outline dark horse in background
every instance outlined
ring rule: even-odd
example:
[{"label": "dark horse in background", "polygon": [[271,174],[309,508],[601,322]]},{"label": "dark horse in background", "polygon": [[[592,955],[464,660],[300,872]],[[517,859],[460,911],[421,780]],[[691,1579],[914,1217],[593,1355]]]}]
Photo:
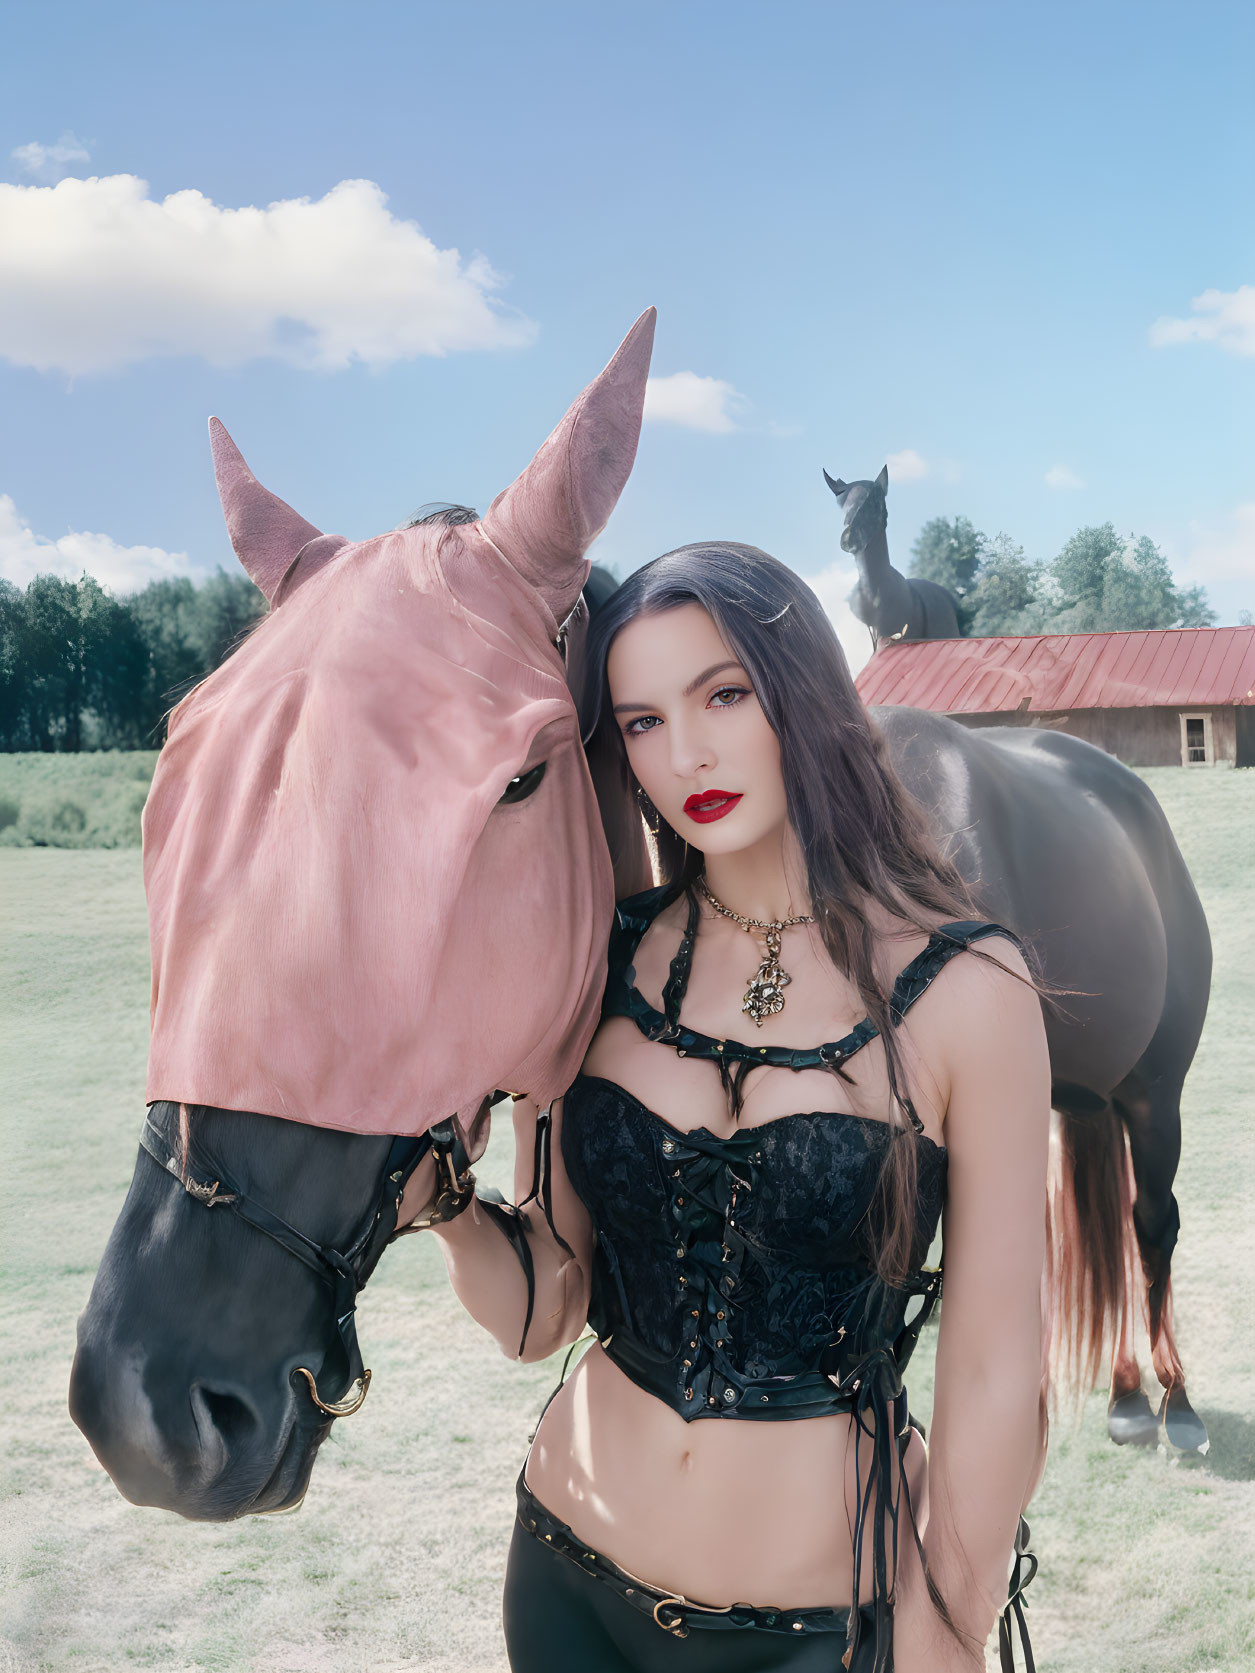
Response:
[{"label": "dark horse in background", "polygon": [[[1160,808],[1141,780],[1110,755],[1061,733],[1009,728],[967,729],[923,710],[875,710],[901,778],[925,808],[985,912],[1034,942],[1051,985],[1081,990],[1046,1011],[1064,1174],[1052,1201],[1056,1326],[1074,1370],[1088,1383],[1096,1381],[1104,1335],[1113,1341],[1109,1430],[1116,1441],[1152,1442],[1158,1432],[1133,1356],[1132,1329],[1143,1298],[1157,1375],[1167,1392],[1159,1416],[1168,1440],[1185,1451],[1206,1448],[1205,1430],[1189,1408],[1173,1334],[1169,1274],[1179,1219],[1171,1188],[1180,1154],[1180,1097],[1203,1026],[1210,986],[1211,942],[1197,894]],[[848,601],[874,640],[959,637],[957,599],[936,582],[901,575],[888,557],[888,466],[873,481],[824,478],[845,513],[840,544],[856,561],[859,580]]]},{"label": "dark horse in background", "polygon": [[[895,767],[976,895],[982,913],[1016,930],[1037,951],[1046,982],[1067,992],[1044,1008],[1060,1142],[1061,1175],[1052,1192],[1052,1285],[1056,1339],[1085,1387],[1098,1381],[1105,1340],[1113,1345],[1108,1429],[1114,1441],[1154,1444],[1160,1432],[1178,1450],[1206,1450],[1207,1432],[1189,1404],[1173,1331],[1170,1268],[1180,1222],[1172,1187],[1180,1155],[1181,1091],[1201,1035],[1210,989],[1211,942],[1201,904],[1163,811],[1142,779],[1106,752],[1066,734],[1026,728],[966,728],[940,715],[907,708],[873,709]],[[1139,1315],[1148,1323],[1155,1372],[1165,1391],[1157,1416],[1142,1390],[1132,1331]]]},{"label": "dark horse in background", "polygon": [[934,581],[902,575],[890,561],[887,540],[887,496],[889,477],[887,464],[874,481],[860,480],[849,484],[824,472],[825,481],[845,513],[840,548],[855,558],[859,581],[847,599],[856,618],[870,628],[874,645],[883,640],[956,638],[961,636],[957,598],[947,589]]},{"label": "dark horse in background", "polygon": [[[358,1409],[368,1386],[353,1328],[353,1304],[396,1225],[404,1183],[424,1161],[424,1132],[457,1110],[471,1116],[501,1086],[553,1097],[571,1080],[596,1021],[612,892],[609,857],[576,727],[586,550],[626,480],[639,427],[653,318],[646,316],[523,475],[476,523],[418,526],[352,548],[316,530],[254,480],[222,431],[216,443],[232,542],[273,603],[261,627],[176,713],[145,823],[146,850],[173,804],[184,818],[175,892],[195,954],[184,989],[167,957],[173,883],[154,853],[150,902],[167,1053],[226,1013],[241,984],[270,978],[274,929],[297,925],[263,1009],[238,1024],[252,1048],[210,1058],[201,1096],[156,1084],[135,1175],[82,1318],[71,1384],[71,1412],[125,1496],[199,1518],[221,1519],[298,1504],[331,1422]],[[1172,1334],[1170,1298],[1180,1089],[1201,1029],[1209,975],[1207,926],[1164,817],[1141,781],[1105,754],[1069,737],[1018,730],[972,733],[938,716],[892,708],[876,713],[891,759],[990,913],[1032,941],[1068,1009],[1047,1018],[1065,1167],[1056,1220],[1061,1333],[1091,1380],[1106,1336],[1115,1341],[1110,1428],[1115,1439],[1201,1447],[1206,1434],[1190,1408]],[[316,729],[273,759],[275,729],[312,700],[305,681],[349,632],[351,682],[315,713]],[[1131,1225],[1145,1272],[1155,1367],[1167,1393],[1157,1422],[1132,1353]],[[290,873],[250,896],[249,865],[273,806],[301,815],[279,835],[295,844]],[[200,792],[206,782],[224,792],[257,791],[233,853]],[[263,1093],[259,1069],[284,1069],[289,1032],[300,1047],[287,1072],[323,1065],[299,1104]],[[352,817],[352,858],[377,837],[376,863],[336,872],[322,836],[329,819]],[[372,1060],[389,1042],[415,1054],[404,1086]],[[379,682],[404,711],[375,753]],[[354,1038],[343,1027],[364,986],[373,1028]],[[415,911],[429,914],[414,945],[396,939]],[[403,863],[415,868],[400,892],[379,887]],[[405,609],[404,634],[390,647],[390,612]],[[514,975],[520,945],[532,960],[526,985]],[[232,709],[241,690],[273,707]],[[345,762],[318,752],[326,728]],[[625,856],[618,894],[639,884]],[[195,772],[179,753],[201,738]]]}]

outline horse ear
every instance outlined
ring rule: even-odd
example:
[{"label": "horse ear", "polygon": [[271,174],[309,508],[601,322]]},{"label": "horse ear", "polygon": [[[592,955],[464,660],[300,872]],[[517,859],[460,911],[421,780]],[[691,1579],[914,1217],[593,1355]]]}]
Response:
[{"label": "horse ear", "polygon": [[320,531],[256,480],[222,423],[214,416],[209,422],[216,481],[232,546],[249,576],[272,604],[279,586],[302,547],[320,537]]},{"label": "horse ear", "polygon": [[491,503],[481,522],[482,529],[511,564],[540,594],[558,624],[576,604],[588,570],[583,554],[607,522],[627,480],[637,451],[657,311],[651,307],[639,318],[604,371],[584,390],[523,473]]},{"label": "horse ear", "polygon": [[875,480],[876,484],[882,492],[887,492],[889,483],[888,467],[886,462]]},{"label": "horse ear", "polygon": [[842,502],[850,487],[841,479],[833,480],[824,468],[823,473],[826,483],[834,495]]}]

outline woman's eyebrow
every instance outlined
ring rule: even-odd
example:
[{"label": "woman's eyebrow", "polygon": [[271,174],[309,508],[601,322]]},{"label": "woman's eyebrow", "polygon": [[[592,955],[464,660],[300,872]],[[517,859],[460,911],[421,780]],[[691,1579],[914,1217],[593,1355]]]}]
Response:
[{"label": "woman's eyebrow", "polygon": [[[712,665],[701,673],[684,688],[683,696],[688,697],[692,695],[714,676],[729,669],[741,669],[741,665],[736,660],[727,660]],[[653,706],[639,703],[622,703],[613,706],[612,713],[618,715],[629,712],[646,712]]]}]

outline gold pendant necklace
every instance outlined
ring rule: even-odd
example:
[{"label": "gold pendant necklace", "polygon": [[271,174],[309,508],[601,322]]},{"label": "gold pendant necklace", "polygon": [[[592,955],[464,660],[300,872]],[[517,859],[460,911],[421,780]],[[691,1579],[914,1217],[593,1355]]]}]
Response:
[{"label": "gold pendant necklace", "polygon": [[768,922],[745,917],[731,910],[712,895],[703,879],[698,878],[698,886],[707,902],[716,912],[734,922],[749,933],[762,932],[766,940],[766,954],[750,981],[741,1008],[760,1028],[767,1017],[782,1012],[785,1002],[783,991],[791,979],[780,966],[781,935],[786,928],[815,923],[813,915],[799,916]]}]

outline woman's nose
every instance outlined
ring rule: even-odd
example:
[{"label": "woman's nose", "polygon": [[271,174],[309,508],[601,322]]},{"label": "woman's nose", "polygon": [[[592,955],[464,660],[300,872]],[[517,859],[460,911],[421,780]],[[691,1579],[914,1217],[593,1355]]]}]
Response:
[{"label": "woman's nose", "polygon": [[711,740],[705,730],[699,726],[673,725],[671,731],[671,754],[673,771],[679,778],[690,779],[712,770],[716,762],[716,754]]}]

